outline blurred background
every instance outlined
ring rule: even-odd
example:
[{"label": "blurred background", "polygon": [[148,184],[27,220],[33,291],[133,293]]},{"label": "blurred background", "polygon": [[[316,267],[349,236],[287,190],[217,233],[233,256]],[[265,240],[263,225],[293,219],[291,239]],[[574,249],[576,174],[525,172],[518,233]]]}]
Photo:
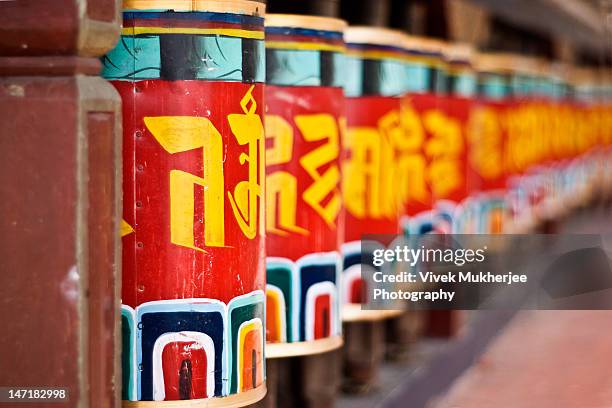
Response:
[{"label": "blurred background", "polygon": [[612,2],[605,0],[388,0],[351,0],[347,1],[321,0],[286,1],[282,0],[267,0],[268,11],[272,13],[292,13],[331,16],[339,16],[353,25],[366,25],[396,28],[414,35],[432,37],[448,41],[469,43],[482,51],[502,51],[546,58],[581,65],[601,65],[610,63]]}]

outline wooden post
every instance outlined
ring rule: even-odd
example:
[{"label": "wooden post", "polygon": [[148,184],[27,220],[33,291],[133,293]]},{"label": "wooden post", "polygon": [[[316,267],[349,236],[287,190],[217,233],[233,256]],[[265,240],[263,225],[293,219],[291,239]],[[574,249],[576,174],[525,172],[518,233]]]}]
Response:
[{"label": "wooden post", "polygon": [[376,387],[378,382],[380,367],[383,361],[385,353],[385,320],[379,320],[367,321],[363,320],[344,324],[345,336],[345,344],[343,356],[343,390],[349,393],[362,393],[367,392]]},{"label": "wooden post", "polygon": [[426,322],[426,311],[415,309],[410,309],[401,315],[387,320],[385,330],[385,341],[386,347],[385,356],[388,360],[395,361],[408,361],[413,355],[413,349],[416,343],[423,335]]},{"label": "wooden post", "polygon": [[254,406],[262,408],[291,408],[295,407],[314,408],[330,408],[334,406],[340,386],[341,378],[341,362],[342,348],[329,352],[296,357],[276,358],[267,358],[267,380],[268,392],[265,398]]},{"label": "wooden post", "polygon": [[61,388],[66,390],[66,398],[53,405],[59,407],[119,407],[119,304],[120,270],[119,230],[121,150],[120,101],[113,87],[97,76],[101,66],[97,58],[114,45],[119,32],[118,1],[25,0],[0,3],[0,176],[0,297],[3,303],[0,313],[4,333],[0,339],[0,385],[7,387]]}]

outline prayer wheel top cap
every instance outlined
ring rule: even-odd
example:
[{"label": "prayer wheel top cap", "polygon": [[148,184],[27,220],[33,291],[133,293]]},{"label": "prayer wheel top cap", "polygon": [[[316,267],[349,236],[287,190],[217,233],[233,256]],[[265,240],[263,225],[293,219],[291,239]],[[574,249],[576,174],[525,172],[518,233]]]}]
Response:
[{"label": "prayer wheel top cap", "polygon": [[563,62],[559,61],[554,61],[550,66],[550,75],[555,79],[564,81],[569,82],[571,81],[571,69],[569,65]]},{"label": "prayer wheel top cap", "polygon": [[499,64],[501,64],[499,70],[517,75],[526,75],[535,76],[539,75],[540,70],[539,65],[539,59],[519,54],[509,53],[502,53],[500,54],[492,54],[500,57]]},{"label": "prayer wheel top cap", "polygon": [[575,87],[590,90],[599,87],[608,87],[612,86],[612,70],[600,67],[582,66],[573,66],[571,69],[571,82]]},{"label": "prayer wheel top cap", "polygon": [[574,85],[581,86],[589,86],[594,85],[597,81],[597,77],[596,72],[592,69],[588,67],[579,66],[575,66],[571,68],[571,81]]},{"label": "prayer wheel top cap", "polygon": [[479,53],[475,59],[475,63],[474,65],[477,71],[482,72],[497,73],[504,74],[513,73],[516,69],[512,55],[505,53]]},{"label": "prayer wheel top cap", "polygon": [[471,45],[463,43],[451,43],[446,46],[443,51],[445,60],[451,63],[461,63],[470,64],[472,61],[475,54],[475,49]]},{"label": "prayer wheel top cap", "polygon": [[303,28],[315,30],[340,32],[344,32],[348,24],[343,20],[336,18],[315,16],[311,16],[287,14],[267,14],[265,18],[265,27],[284,27]]},{"label": "prayer wheel top cap", "polygon": [[401,31],[377,27],[359,26],[348,26],[345,31],[345,43],[363,44],[367,44],[398,47],[402,48],[406,40],[406,35]]},{"label": "prayer wheel top cap", "polygon": [[265,3],[259,1],[243,0],[123,0],[123,10],[170,10],[186,12],[219,12],[248,15],[257,16],[264,16],[265,12]]},{"label": "prayer wheel top cap", "polygon": [[538,70],[539,76],[543,77],[547,77],[551,76],[552,72],[552,62],[544,58],[538,58],[537,60]]},{"label": "prayer wheel top cap", "polygon": [[407,51],[411,51],[423,53],[433,54],[437,54],[441,55],[445,53],[446,49],[448,48],[448,44],[443,41],[432,38],[413,36],[405,35],[405,38],[403,46]]},{"label": "prayer wheel top cap", "polygon": [[611,81],[611,73],[610,69],[605,67],[600,66],[591,70],[593,71],[594,85],[604,87],[610,86]]},{"label": "prayer wheel top cap", "polygon": [[539,64],[539,60],[536,58],[517,54],[513,56],[514,64],[514,72],[518,74],[526,75],[531,76],[538,76],[540,73]]}]

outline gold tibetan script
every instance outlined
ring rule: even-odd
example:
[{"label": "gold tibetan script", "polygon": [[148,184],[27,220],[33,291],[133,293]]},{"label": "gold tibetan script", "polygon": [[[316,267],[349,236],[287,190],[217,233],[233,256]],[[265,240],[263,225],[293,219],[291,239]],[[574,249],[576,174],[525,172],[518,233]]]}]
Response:
[{"label": "gold tibetan script", "polygon": [[[144,124],[157,141],[168,153],[173,154],[202,148],[203,162],[203,177],[180,170],[174,169],[170,171],[170,220],[171,242],[178,245],[200,251],[205,251],[195,245],[194,232],[194,184],[204,188],[204,246],[217,247],[225,246],[225,197],[223,139],[221,134],[208,118],[184,116],[144,117]],[[260,117],[255,112],[257,106],[252,96],[252,86],[240,102],[244,114],[228,114],[228,121],[238,145],[248,145],[248,153],[241,153],[238,160],[242,166],[248,162],[248,180],[239,182],[234,189],[234,194],[227,192],[234,215],[239,226],[246,237],[250,239],[255,237],[257,230],[257,201],[262,192],[258,180],[262,180],[263,158],[263,125]]]}]

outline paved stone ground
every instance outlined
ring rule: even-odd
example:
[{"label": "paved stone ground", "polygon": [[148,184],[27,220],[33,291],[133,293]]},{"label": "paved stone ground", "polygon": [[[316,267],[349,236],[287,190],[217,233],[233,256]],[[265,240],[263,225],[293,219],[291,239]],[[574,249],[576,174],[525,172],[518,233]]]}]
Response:
[{"label": "paved stone ground", "polygon": [[612,406],[612,311],[521,311],[474,365],[456,381],[446,396],[432,406],[436,408],[474,407],[519,408],[600,408]]},{"label": "paved stone ground", "polygon": [[458,336],[452,340],[424,339],[417,344],[410,361],[399,363],[386,363],[382,368],[378,388],[364,395],[342,395],[337,404],[337,408],[364,408],[379,407],[392,408],[407,407],[412,408],[425,407],[436,396],[443,394],[463,372],[468,369],[485,349],[488,343],[496,337],[515,312],[509,311],[479,311],[470,313],[465,326]]},{"label": "paved stone ground", "polygon": [[[612,407],[612,311],[526,311],[519,312],[502,334],[491,345],[474,366],[457,380],[447,394],[432,406],[436,408],[490,407],[503,408],[595,408]],[[561,226],[559,233],[612,233],[612,218],[610,210],[602,207],[586,212],[581,212]]]},{"label": "paved stone ground", "polygon": [[405,383],[412,378],[418,376],[419,370],[435,355],[446,348],[448,342],[437,340],[427,340],[419,343],[413,353],[412,357],[409,361],[401,362],[389,362],[384,365],[381,371],[378,386],[366,394],[349,395],[343,394],[336,405],[336,408],[367,408],[383,406],[395,393],[401,391]]}]

